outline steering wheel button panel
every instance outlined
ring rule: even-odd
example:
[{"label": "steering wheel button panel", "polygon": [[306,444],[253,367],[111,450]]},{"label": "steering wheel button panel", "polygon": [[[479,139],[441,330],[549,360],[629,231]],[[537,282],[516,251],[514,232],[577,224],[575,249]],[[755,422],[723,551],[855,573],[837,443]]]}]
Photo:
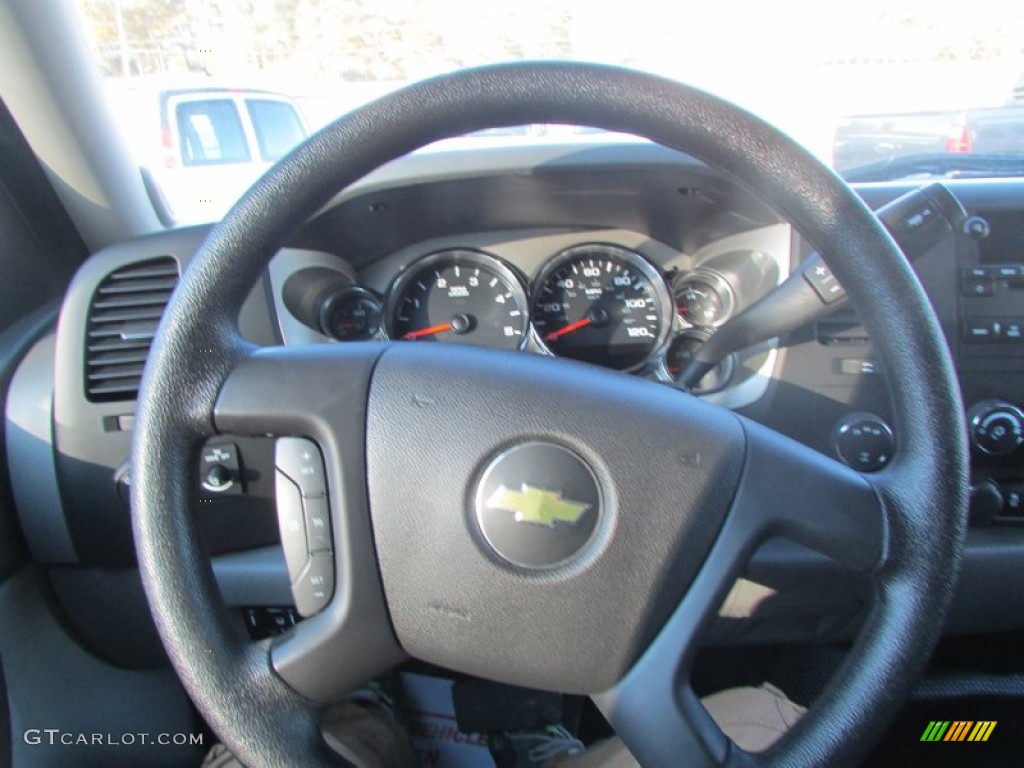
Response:
[{"label": "steering wheel button panel", "polygon": [[319,450],[313,442],[303,438],[283,437],[278,439],[275,448],[275,464],[277,468],[299,486],[304,497],[308,498],[326,495],[326,487],[323,464]]},{"label": "steering wheel button panel", "polygon": [[292,590],[298,613],[305,618],[317,613],[325,607],[333,594],[334,588],[334,563],[333,554],[329,552],[318,552],[310,555],[306,568],[292,584]]},{"label": "steering wheel button panel", "polygon": [[284,437],[277,440],[275,450],[277,506],[280,535],[297,610],[301,616],[308,617],[322,610],[329,600],[334,591],[334,565],[329,503],[326,494],[324,466],[319,449],[312,441],[302,438]]},{"label": "steering wheel button panel", "polygon": [[885,467],[892,459],[895,449],[895,440],[892,430],[885,420],[875,414],[866,412],[857,412],[846,416],[836,425],[833,435],[833,446],[837,457],[850,467],[863,472],[875,472]]},{"label": "steering wheel button panel", "polygon": [[280,472],[275,472],[278,521],[281,541],[290,578],[293,582],[301,574],[307,563],[309,550],[308,550],[302,500],[298,487],[286,476]]},{"label": "steering wheel button panel", "polygon": [[312,553],[332,550],[332,541],[329,506],[326,497],[315,497],[302,499],[304,514],[308,550]]}]

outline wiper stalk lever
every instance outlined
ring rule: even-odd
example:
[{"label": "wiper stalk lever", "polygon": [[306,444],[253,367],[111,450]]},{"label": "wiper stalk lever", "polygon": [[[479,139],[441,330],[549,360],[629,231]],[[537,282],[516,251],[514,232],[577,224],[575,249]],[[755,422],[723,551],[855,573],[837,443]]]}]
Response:
[{"label": "wiper stalk lever", "polygon": [[[815,252],[802,262],[799,269],[776,288],[720,327],[697,351],[678,379],[683,387],[690,389],[729,354],[789,332],[833,311],[846,302],[846,293],[820,255]],[[909,260],[913,261],[954,231],[959,231],[967,219],[966,211],[944,184],[936,182],[907,193],[884,205],[875,212]]]}]

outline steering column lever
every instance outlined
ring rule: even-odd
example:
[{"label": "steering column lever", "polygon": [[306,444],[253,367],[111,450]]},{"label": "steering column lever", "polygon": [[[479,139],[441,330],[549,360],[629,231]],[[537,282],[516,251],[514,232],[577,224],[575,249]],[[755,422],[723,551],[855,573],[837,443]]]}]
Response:
[{"label": "steering column lever", "polygon": [[[727,355],[791,331],[832,312],[847,302],[846,292],[818,253],[812,253],[787,280],[718,329],[698,350],[678,378],[684,388],[692,388]],[[968,217],[966,211],[944,184],[936,182],[911,191],[884,205],[875,212],[909,260],[913,261],[954,231],[960,231]]]}]

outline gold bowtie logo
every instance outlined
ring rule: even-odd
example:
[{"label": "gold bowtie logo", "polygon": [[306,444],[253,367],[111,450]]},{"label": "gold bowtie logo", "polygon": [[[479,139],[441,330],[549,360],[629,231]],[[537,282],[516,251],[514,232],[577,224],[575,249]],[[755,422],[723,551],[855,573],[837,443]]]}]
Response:
[{"label": "gold bowtie logo", "polygon": [[591,505],[562,498],[561,492],[536,488],[523,484],[518,491],[507,488],[503,485],[499,486],[486,502],[488,508],[514,512],[515,521],[552,527],[557,521],[571,525],[575,524]]}]

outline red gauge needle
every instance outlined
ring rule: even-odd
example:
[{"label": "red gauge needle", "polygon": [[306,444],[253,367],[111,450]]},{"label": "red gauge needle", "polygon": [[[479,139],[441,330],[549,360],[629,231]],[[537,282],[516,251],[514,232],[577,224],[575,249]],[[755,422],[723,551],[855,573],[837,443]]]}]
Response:
[{"label": "red gauge needle", "polygon": [[548,334],[544,337],[545,341],[550,341],[577,330],[590,325],[592,321],[589,316],[577,321],[576,321]]},{"label": "red gauge needle", "polygon": [[431,335],[451,330],[452,328],[452,322],[445,322],[430,327],[409,332],[403,335],[402,338],[406,340],[412,340],[424,336]]}]

